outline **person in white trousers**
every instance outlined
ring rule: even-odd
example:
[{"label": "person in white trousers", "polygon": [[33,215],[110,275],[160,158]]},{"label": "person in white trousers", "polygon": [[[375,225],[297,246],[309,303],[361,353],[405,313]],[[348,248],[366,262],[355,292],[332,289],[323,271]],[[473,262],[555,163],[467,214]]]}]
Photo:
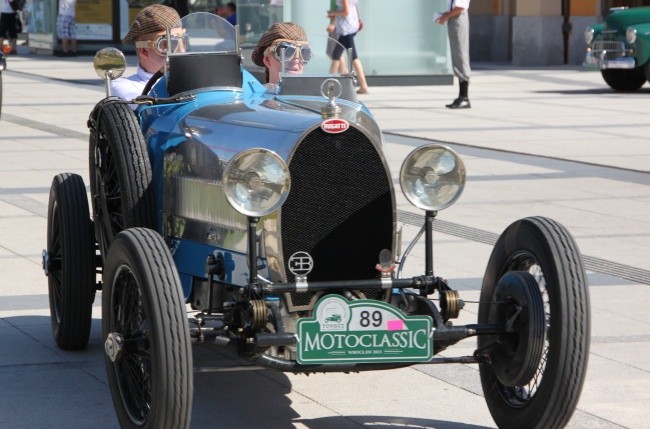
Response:
[{"label": "person in white trousers", "polygon": [[452,61],[453,72],[459,81],[459,97],[445,107],[453,109],[470,108],[471,106],[468,95],[468,88],[471,72],[469,54],[469,20],[468,11],[471,0],[448,0],[449,4],[448,11],[442,14],[436,21],[440,24],[447,24]]}]

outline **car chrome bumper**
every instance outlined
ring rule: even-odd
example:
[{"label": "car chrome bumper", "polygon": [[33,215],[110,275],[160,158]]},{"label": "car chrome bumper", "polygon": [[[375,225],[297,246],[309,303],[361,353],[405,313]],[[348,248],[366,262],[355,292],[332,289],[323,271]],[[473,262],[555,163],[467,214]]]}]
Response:
[{"label": "car chrome bumper", "polygon": [[622,56],[613,58],[608,56],[608,51],[602,50],[604,51],[588,51],[583,65],[588,68],[607,69],[634,69],[636,66],[636,61],[634,57]]}]

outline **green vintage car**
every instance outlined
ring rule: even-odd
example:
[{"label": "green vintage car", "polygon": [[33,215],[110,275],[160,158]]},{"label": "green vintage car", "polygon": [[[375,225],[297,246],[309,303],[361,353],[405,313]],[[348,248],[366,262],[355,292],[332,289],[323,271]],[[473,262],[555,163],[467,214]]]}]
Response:
[{"label": "green vintage car", "polygon": [[650,77],[650,7],[640,7],[636,8],[614,8],[603,23],[599,23],[587,28],[585,32],[585,39],[587,43],[587,52],[585,62],[586,67],[600,69],[605,82],[613,89],[619,91],[635,91],[642,87]]}]

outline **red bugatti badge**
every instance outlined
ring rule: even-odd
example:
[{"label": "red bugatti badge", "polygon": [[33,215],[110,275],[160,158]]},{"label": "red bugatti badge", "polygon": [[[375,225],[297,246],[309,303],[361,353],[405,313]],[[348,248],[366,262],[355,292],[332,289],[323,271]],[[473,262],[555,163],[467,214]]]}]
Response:
[{"label": "red bugatti badge", "polygon": [[326,120],[321,123],[321,129],[328,133],[334,134],[341,133],[345,131],[349,128],[349,124],[346,120],[338,118],[332,118]]}]

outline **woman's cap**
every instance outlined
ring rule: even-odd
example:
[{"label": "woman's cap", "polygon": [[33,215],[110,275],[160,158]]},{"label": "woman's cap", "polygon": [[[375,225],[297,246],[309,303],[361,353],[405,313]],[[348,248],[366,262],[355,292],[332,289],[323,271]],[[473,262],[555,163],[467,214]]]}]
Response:
[{"label": "woman's cap", "polygon": [[289,22],[283,23],[274,23],[261,37],[251,56],[252,61],[257,65],[261,67],[264,67],[263,59],[265,50],[277,39],[283,39],[299,41],[307,41],[307,36],[303,28],[296,24]]}]

